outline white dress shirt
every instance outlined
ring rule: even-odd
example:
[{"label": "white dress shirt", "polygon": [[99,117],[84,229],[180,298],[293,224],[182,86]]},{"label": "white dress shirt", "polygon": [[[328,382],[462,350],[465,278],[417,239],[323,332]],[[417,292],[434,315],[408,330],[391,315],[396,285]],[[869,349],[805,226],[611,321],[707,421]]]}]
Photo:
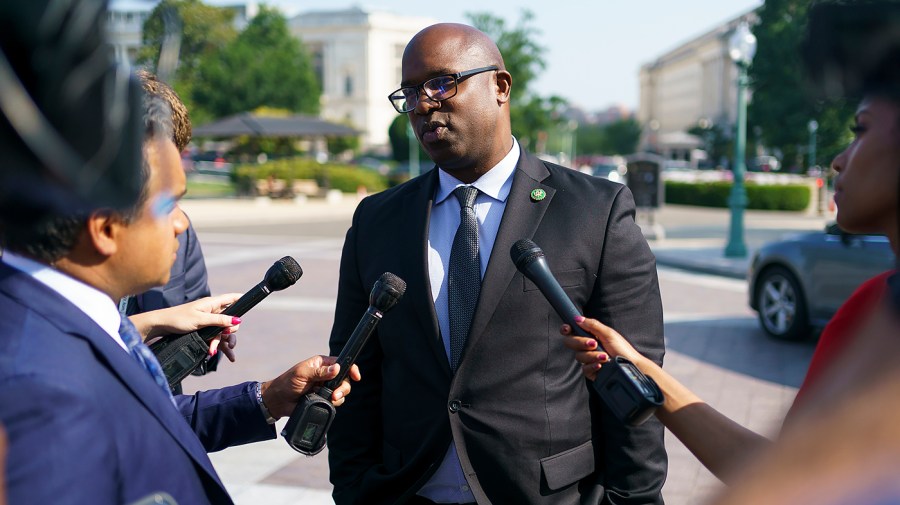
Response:
[{"label": "white dress shirt", "polygon": [[[439,183],[434,200],[429,227],[428,250],[428,260],[430,283],[441,335],[446,355],[450,357],[449,328],[449,314],[447,280],[450,255],[454,238],[460,223],[460,203],[452,193],[457,187],[466,185],[442,169],[439,169]],[[513,145],[506,157],[472,184],[479,192],[474,205],[478,225],[480,269],[483,279],[511,188],[514,173],[520,154],[517,142],[513,137]],[[438,470],[417,494],[437,503],[465,503],[476,502],[462,470],[456,450],[455,444],[451,444]]]},{"label": "white dress shirt", "polygon": [[7,265],[23,272],[68,300],[92,320],[120,346],[127,352],[127,347],[119,335],[119,328],[121,321],[121,317],[116,305],[108,295],[93,287],[58,271],[47,265],[13,253],[8,251],[4,251],[0,259]]}]

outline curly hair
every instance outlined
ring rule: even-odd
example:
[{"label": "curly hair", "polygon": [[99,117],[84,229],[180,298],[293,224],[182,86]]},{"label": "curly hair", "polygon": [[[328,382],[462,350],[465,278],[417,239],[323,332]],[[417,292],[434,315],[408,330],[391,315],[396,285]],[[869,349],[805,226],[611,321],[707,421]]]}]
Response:
[{"label": "curly hair", "polygon": [[159,97],[167,103],[171,111],[171,121],[173,125],[173,134],[172,138],[180,153],[186,148],[192,137],[192,125],[186,106],[171,86],[164,82],[158,79],[156,75],[146,70],[139,70],[136,74],[140,80],[145,93],[151,96]]}]

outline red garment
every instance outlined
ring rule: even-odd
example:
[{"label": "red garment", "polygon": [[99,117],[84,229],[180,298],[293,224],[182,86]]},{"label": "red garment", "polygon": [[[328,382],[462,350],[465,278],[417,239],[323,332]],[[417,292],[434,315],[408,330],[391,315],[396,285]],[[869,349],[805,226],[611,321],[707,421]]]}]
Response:
[{"label": "red garment", "polygon": [[804,393],[819,380],[837,358],[846,346],[851,343],[853,337],[871,311],[882,299],[887,287],[886,279],[895,271],[887,271],[866,281],[845,301],[822,331],[816,348],[803,383],[799,390],[791,411],[795,409],[802,400]]}]

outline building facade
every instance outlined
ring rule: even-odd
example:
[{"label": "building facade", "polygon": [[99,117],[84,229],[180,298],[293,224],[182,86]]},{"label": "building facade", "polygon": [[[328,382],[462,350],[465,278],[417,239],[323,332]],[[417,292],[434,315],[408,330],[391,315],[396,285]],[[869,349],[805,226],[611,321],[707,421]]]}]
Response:
[{"label": "building facade", "polygon": [[322,91],[320,114],[325,119],[347,124],[363,132],[361,139],[363,147],[387,152],[389,148],[388,128],[398,115],[387,99],[388,95],[399,87],[401,79],[401,61],[404,48],[414,34],[437,20],[421,17],[412,17],[354,7],[349,9],[330,11],[317,11],[302,13],[289,20],[292,33],[301,40],[312,58]]},{"label": "building facade", "polygon": [[754,10],[729,21],[667,52],[652,62],[642,66],[639,73],[640,85],[640,96],[638,119],[646,128],[641,143],[643,149],[661,153],[665,158],[692,161],[691,151],[702,146],[702,140],[685,133],[693,127],[700,125],[706,127],[716,125],[728,131],[733,130],[737,112],[737,68],[729,56],[729,39],[738,25],[745,21],[752,26],[759,20]]}]

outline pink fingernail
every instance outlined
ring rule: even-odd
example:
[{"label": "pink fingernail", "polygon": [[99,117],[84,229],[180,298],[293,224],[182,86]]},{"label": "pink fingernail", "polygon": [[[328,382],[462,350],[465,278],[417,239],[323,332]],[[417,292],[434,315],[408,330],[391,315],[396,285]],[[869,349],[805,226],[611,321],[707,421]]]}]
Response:
[{"label": "pink fingernail", "polygon": [[608,355],[604,353],[600,353],[598,356],[598,360],[601,361],[606,361],[610,358],[609,357]]},{"label": "pink fingernail", "polygon": [[219,349],[215,348],[208,352],[210,357],[214,357],[217,354],[218,350]]},{"label": "pink fingernail", "polygon": [[591,341],[588,341],[588,347],[592,349],[597,347],[597,342],[593,340],[589,340]]},{"label": "pink fingernail", "polygon": [[577,316],[575,316],[574,319],[576,323],[580,323],[584,321],[585,319],[583,316],[579,315]]},{"label": "pink fingernail", "polygon": [[232,317],[231,324],[233,325],[237,325],[241,324],[242,320],[240,318],[235,316],[236,317]]}]

